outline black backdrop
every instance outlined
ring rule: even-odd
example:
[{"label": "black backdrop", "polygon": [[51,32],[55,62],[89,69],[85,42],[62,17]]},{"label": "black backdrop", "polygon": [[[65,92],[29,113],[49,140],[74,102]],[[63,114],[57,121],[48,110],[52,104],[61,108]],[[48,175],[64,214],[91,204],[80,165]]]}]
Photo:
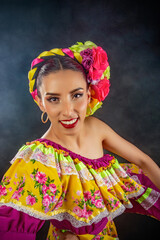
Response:
[{"label": "black backdrop", "polygon": [[[36,1],[18,1],[0,0],[0,7],[0,104],[0,122],[1,126],[0,143],[1,156],[0,161],[0,172],[1,178],[9,166],[9,162],[14,156],[23,143],[42,136],[49,126],[41,123],[40,117],[41,113],[37,106],[33,101],[28,90],[28,81],[27,76],[31,61],[40,53],[45,50],[49,50],[56,47],[67,47],[72,45],[78,41],[83,41],[90,40],[101,46],[107,51],[111,68],[111,90],[109,95],[103,105],[103,108],[98,110],[95,115],[111,126],[116,132],[139,148],[153,158],[156,163],[160,166],[160,125],[159,121],[160,113],[160,96],[159,92],[160,86],[160,47],[159,45],[160,31],[158,6],[153,1],[144,3],[140,1],[110,1],[105,0],[63,1],[54,0]],[[115,219],[119,234],[120,240],[137,239],[151,239],[153,234],[159,236],[159,222],[146,216],[131,214],[125,214]],[[37,236],[37,239],[44,239],[47,224]],[[120,162],[125,160],[118,157]]]}]

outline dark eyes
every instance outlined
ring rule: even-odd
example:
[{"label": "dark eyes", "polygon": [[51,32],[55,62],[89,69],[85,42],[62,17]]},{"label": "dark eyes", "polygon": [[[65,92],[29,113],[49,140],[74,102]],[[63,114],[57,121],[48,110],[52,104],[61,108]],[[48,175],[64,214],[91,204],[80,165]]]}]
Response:
[{"label": "dark eyes", "polygon": [[[47,99],[49,102],[58,102],[59,100],[59,98],[57,97],[51,97]],[[73,95],[73,99],[75,99],[79,98],[83,96],[83,93],[77,93]]]},{"label": "dark eyes", "polygon": [[76,93],[74,96],[74,98],[79,98],[84,95],[83,94],[83,93]]},{"label": "dark eyes", "polygon": [[50,102],[57,102],[58,100],[58,98],[56,97],[53,97],[46,99]]}]

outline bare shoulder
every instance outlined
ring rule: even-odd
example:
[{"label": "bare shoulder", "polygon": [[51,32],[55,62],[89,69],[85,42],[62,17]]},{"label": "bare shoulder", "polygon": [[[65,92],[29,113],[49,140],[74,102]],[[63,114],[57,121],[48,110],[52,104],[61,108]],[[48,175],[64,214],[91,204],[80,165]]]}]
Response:
[{"label": "bare shoulder", "polygon": [[86,121],[87,127],[88,128],[90,128],[94,134],[95,132],[97,136],[97,133],[102,141],[104,140],[102,139],[104,139],[111,128],[103,121],[95,117],[91,116],[89,117],[88,117]]}]

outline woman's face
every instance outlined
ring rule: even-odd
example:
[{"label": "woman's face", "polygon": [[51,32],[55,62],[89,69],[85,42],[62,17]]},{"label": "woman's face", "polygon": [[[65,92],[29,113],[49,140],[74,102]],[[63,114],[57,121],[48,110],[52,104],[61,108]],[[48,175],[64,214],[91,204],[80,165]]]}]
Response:
[{"label": "woman's face", "polygon": [[68,134],[72,134],[82,129],[83,124],[86,114],[87,106],[90,100],[90,89],[87,90],[87,85],[83,75],[81,72],[70,70],[61,70],[56,72],[48,74],[47,76],[43,77],[41,87],[40,85],[41,99],[37,97],[36,99],[39,105],[40,109],[44,112],[46,112],[52,125],[53,129],[55,129],[61,133]]}]

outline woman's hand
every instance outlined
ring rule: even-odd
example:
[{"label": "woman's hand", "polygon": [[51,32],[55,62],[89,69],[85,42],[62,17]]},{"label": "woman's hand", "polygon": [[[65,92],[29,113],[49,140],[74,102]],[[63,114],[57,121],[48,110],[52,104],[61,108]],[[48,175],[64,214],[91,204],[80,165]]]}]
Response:
[{"label": "woman's hand", "polygon": [[79,240],[79,237],[78,237],[74,234],[68,231],[63,233],[63,232],[60,231],[62,230],[58,230],[57,235],[58,233],[59,239],[60,240]]}]

